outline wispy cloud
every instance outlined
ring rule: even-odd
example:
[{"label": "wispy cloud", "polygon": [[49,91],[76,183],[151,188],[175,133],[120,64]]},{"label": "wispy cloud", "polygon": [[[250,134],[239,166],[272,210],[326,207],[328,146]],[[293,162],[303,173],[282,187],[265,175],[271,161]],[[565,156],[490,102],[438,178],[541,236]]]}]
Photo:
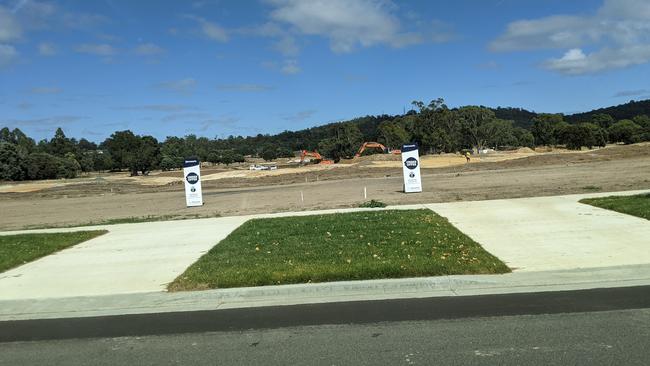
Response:
[{"label": "wispy cloud", "polygon": [[199,112],[195,112],[191,113],[176,113],[167,115],[160,119],[163,122],[176,122],[180,121],[185,122],[195,122],[200,121],[211,118],[211,114],[207,113]]},{"label": "wispy cloud", "polygon": [[107,57],[117,54],[117,50],[112,46],[108,44],[102,43],[104,44],[84,44],[78,45],[75,49],[76,52],[81,53]]},{"label": "wispy cloud", "polygon": [[227,42],[230,38],[227,30],[217,23],[198,16],[192,15],[185,15],[185,18],[192,20],[198,23],[200,33],[204,36],[211,40],[223,43]]},{"label": "wispy cloud", "polygon": [[197,84],[196,80],[192,78],[184,78],[186,79],[175,80],[162,82],[154,85],[156,88],[164,90],[170,91],[181,94],[190,94],[194,92],[196,88]]},{"label": "wispy cloud", "polygon": [[10,45],[0,44],[0,67],[4,67],[9,65],[15,62],[18,58],[18,52],[14,46]]},{"label": "wispy cloud", "polygon": [[0,43],[16,41],[22,38],[23,30],[20,24],[17,20],[12,12],[0,5]]},{"label": "wispy cloud", "polygon": [[11,126],[19,125],[20,126],[41,126],[46,125],[50,126],[54,125],[58,126],[63,125],[74,123],[89,118],[85,116],[65,115],[62,116],[56,116],[40,118],[28,119],[13,119],[5,120],[4,123]]},{"label": "wispy cloud", "polygon": [[256,84],[224,84],[216,86],[218,89],[224,91],[248,92],[261,92],[270,91],[276,89],[273,87],[268,85]]},{"label": "wispy cloud", "polygon": [[572,15],[562,14],[529,20],[519,20],[509,24],[506,31],[490,44],[490,49],[497,52],[545,49],[557,49],[564,50],[561,56],[549,59],[541,64],[544,68],[563,74],[574,75],[594,73],[648,63],[650,58],[650,2],[643,0],[604,0],[603,4],[595,13],[586,15]]},{"label": "wispy cloud", "polygon": [[650,94],[650,89],[639,89],[635,90],[628,90],[620,91],[613,95],[613,97],[624,97],[639,96],[643,95]]},{"label": "wispy cloud", "polygon": [[297,123],[306,121],[307,120],[313,116],[317,111],[315,110],[309,109],[311,110],[306,110],[300,111],[294,114],[288,115],[283,117],[284,120]]},{"label": "wispy cloud", "polygon": [[158,56],[162,55],[166,53],[166,50],[159,46],[153,43],[145,43],[139,45],[135,47],[134,51],[137,55],[144,56],[152,57],[153,56]]},{"label": "wispy cloud", "polygon": [[280,69],[280,71],[284,74],[291,75],[300,73],[302,70],[298,64],[297,60],[290,59],[292,60],[285,60],[283,64]]},{"label": "wispy cloud", "polygon": [[28,91],[32,94],[58,94],[62,92],[62,89],[55,87],[46,86],[42,86],[40,87],[34,87]]},{"label": "wispy cloud", "polygon": [[52,43],[46,42],[42,42],[38,44],[38,51],[40,55],[45,56],[52,56],[57,54],[57,50],[56,46]]},{"label": "wispy cloud", "polygon": [[175,104],[150,104],[148,105],[131,106],[123,107],[116,107],[112,109],[119,110],[144,111],[174,112],[192,110],[198,109],[195,107],[185,105]]}]

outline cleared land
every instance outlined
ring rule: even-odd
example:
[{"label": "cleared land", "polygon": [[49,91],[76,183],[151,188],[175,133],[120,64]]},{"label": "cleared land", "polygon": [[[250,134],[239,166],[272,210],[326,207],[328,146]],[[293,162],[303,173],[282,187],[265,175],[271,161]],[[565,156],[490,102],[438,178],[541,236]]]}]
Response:
[{"label": "cleared land", "polygon": [[644,195],[628,196],[617,196],[597,198],[584,199],[579,202],[589,204],[598,207],[635,216],[650,220],[650,194],[642,194]]},{"label": "cleared land", "polygon": [[429,210],[394,211],[389,210],[353,213],[251,220],[237,229],[191,266],[168,287],[172,291],[334,281],[427,276],[459,274],[485,274],[510,272],[509,268],[497,258],[488,253],[478,244],[451,225],[448,221]]},{"label": "cleared land", "polygon": [[[0,210],[12,215],[0,215],[0,231],[40,226],[66,226],[145,217],[188,218],[219,215],[223,216],[347,207],[355,207],[371,198],[390,204],[429,203],[556,195],[602,191],[650,189],[650,144],[645,143],[577,152],[558,151],[542,152],[505,152],[472,159],[472,163],[466,165],[462,156],[448,155],[422,157],[424,193],[406,195],[402,193],[402,173],[396,156],[374,155],[331,166],[299,166],[281,165],[277,171],[250,172],[247,166],[203,168],[204,207],[187,209],[185,205],[181,175],[179,171],[161,173],[145,177],[130,177],[125,173],[99,175],[80,179],[0,185]],[[367,187],[368,197],[364,200],[362,187]]]},{"label": "cleared land", "polygon": [[61,250],[78,244],[106,233],[108,231],[79,231],[81,232],[37,234],[27,234],[0,236],[0,272],[2,272],[45,256]]}]

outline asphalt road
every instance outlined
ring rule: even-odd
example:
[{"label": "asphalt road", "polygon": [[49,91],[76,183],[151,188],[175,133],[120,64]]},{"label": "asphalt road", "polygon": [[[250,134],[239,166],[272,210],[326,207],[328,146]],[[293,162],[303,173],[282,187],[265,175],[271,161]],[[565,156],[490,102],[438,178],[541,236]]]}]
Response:
[{"label": "asphalt road", "polygon": [[650,361],[650,309],[543,315],[530,315],[362,324],[305,326],[259,330],[196,333],[173,335],[0,343],[0,365],[179,365],[255,365],[458,365],[648,365]]}]

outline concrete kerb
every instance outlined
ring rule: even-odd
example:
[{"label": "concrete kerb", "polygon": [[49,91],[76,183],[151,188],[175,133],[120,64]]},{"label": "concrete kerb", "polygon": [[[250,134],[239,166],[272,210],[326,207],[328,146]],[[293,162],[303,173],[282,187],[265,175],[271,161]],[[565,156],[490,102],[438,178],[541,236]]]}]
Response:
[{"label": "concrete kerb", "polygon": [[209,290],[203,291],[169,293],[155,292],[134,294],[33,300],[13,300],[0,302],[0,321],[35,319],[70,318],[118,315],[210,310],[339,302],[415,298],[465,296],[543,292],[650,285],[650,265],[629,266],[553,271],[512,273],[501,275],[466,275],[383,280],[353,281]]}]

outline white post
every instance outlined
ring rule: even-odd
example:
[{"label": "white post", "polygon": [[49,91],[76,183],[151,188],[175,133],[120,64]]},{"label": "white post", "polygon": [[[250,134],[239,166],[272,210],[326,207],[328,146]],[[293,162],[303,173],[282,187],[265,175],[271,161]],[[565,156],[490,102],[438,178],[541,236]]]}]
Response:
[{"label": "white post", "polygon": [[303,191],[300,191],[301,202],[304,203],[304,196]]},{"label": "white post", "polygon": [[367,199],[367,189],[365,185],[364,187],[364,191],[363,189],[364,195],[364,199]]}]

